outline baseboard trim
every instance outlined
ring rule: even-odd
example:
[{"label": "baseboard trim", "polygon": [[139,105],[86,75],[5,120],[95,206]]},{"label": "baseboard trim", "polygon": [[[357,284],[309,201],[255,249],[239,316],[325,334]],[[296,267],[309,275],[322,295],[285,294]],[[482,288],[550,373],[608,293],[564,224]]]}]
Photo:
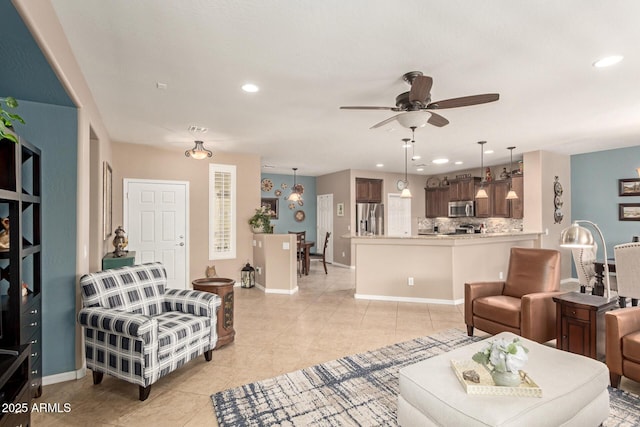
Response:
[{"label": "baseboard trim", "polygon": [[377,295],[357,294],[357,292],[354,296],[355,299],[372,300],[380,301],[399,302],[419,303],[426,304],[456,305],[463,304],[465,299],[452,300],[436,299],[427,298],[405,297],[386,296],[382,295]]},{"label": "baseboard trim", "polygon": [[290,290],[282,289],[265,289],[263,288],[265,293],[272,294],[282,294],[291,295],[297,293],[300,289],[296,286],[295,288]]},{"label": "baseboard trim", "polygon": [[352,266],[338,263],[334,262],[330,264],[337,267],[352,269],[355,270],[355,266]]},{"label": "baseboard trim", "polygon": [[87,372],[87,368],[83,366],[83,368],[73,371],[66,372],[52,375],[43,377],[42,379],[42,383],[44,386],[73,380],[77,380],[82,378],[86,376]]}]

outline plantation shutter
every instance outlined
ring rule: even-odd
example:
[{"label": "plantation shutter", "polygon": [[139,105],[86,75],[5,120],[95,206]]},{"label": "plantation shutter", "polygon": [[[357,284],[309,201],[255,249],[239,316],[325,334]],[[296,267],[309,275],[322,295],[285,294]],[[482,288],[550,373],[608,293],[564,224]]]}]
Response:
[{"label": "plantation shutter", "polygon": [[236,167],[232,165],[210,164],[209,183],[209,260],[232,259],[236,257]]}]

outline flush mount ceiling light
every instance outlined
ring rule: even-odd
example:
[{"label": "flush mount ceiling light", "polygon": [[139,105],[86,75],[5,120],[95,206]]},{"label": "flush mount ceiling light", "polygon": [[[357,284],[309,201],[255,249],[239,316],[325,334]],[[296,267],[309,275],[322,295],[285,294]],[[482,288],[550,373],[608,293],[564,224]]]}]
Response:
[{"label": "flush mount ceiling light", "polygon": [[193,149],[185,151],[185,157],[191,157],[195,159],[200,160],[204,159],[208,157],[212,157],[212,151],[206,149],[203,145],[203,141],[195,141],[195,145]]},{"label": "flush mount ceiling light", "polygon": [[486,141],[479,141],[478,144],[480,144],[481,148],[481,185],[475,196],[476,199],[484,199],[488,198],[488,195],[484,187],[485,178],[484,180],[485,173],[484,175],[483,157],[484,153],[483,149],[483,145],[486,144]]},{"label": "flush mount ceiling light", "polygon": [[379,163],[375,165],[377,166],[376,167],[380,168],[385,166],[383,165],[385,164]]},{"label": "flush mount ceiling light", "polygon": [[509,178],[509,190],[506,197],[507,200],[511,200],[518,199],[518,195],[516,193],[513,189],[512,184],[512,157],[513,149],[515,149],[515,145],[511,147],[507,147],[508,150],[510,150],[510,157]]},{"label": "flush mount ceiling light", "polygon": [[611,66],[616,64],[623,60],[624,57],[620,55],[614,55],[606,57],[605,57],[598,60],[593,63],[592,65],[597,68],[602,68]]},{"label": "flush mount ceiling light", "polygon": [[456,165],[461,165],[464,163],[461,161],[457,161],[453,163]]},{"label": "flush mount ceiling light", "polygon": [[259,91],[259,87],[256,85],[252,83],[247,83],[242,86],[242,90],[249,93],[254,93]]},{"label": "flush mount ceiling light", "polygon": [[397,120],[403,127],[410,128],[414,128],[422,127],[426,126],[428,120],[431,114],[421,111],[410,111],[401,114],[397,116]]},{"label": "flush mount ceiling light", "polygon": [[445,158],[439,158],[432,160],[432,163],[437,164],[445,164],[449,162],[449,159]]},{"label": "flush mount ceiling light", "polygon": [[287,200],[295,202],[302,201],[302,197],[300,189],[297,184],[296,179],[296,174],[297,168],[292,168],[294,176],[294,185],[293,185],[291,194],[287,197]]}]

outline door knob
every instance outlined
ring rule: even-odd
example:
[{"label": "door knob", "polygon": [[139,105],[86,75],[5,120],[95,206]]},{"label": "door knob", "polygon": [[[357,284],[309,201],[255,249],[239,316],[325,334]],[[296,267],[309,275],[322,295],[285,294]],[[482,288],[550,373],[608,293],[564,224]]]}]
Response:
[{"label": "door knob", "polygon": [[184,242],[181,242],[177,245],[180,246],[184,246]]}]

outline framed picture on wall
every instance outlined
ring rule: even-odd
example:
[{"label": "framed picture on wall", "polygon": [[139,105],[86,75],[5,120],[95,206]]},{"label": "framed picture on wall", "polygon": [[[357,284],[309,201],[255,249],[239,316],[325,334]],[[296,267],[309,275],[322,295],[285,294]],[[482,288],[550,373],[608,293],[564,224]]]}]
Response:
[{"label": "framed picture on wall", "polygon": [[271,211],[271,218],[274,219],[278,219],[278,215],[279,199],[277,198],[262,198],[261,201],[261,206],[266,207]]},{"label": "framed picture on wall", "polygon": [[640,196],[640,178],[632,178],[630,179],[619,179],[619,196]]},{"label": "framed picture on wall", "polygon": [[619,204],[619,221],[640,221],[640,203],[630,203],[626,204]]}]

